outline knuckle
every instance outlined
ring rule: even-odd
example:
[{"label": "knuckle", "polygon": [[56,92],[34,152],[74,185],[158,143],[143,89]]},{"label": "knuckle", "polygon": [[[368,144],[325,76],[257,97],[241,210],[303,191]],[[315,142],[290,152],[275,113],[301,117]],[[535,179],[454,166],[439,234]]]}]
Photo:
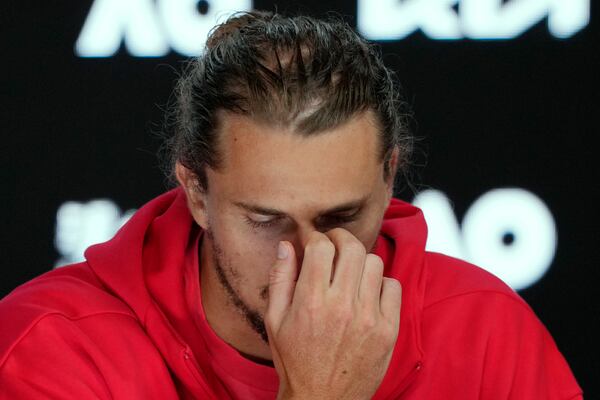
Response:
[{"label": "knuckle", "polygon": [[328,254],[327,253],[335,252],[335,247],[333,243],[324,235],[319,233],[318,235],[311,235],[305,249],[305,252],[312,252]]},{"label": "knuckle", "polygon": [[365,264],[369,266],[369,268],[376,269],[383,271],[384,267],[384,263],[381,257],[377,255],[370,253],[368,255],[367,253]]},{"label": "knuckle", "polygon": [[389,291],[391,291],[395,293],[400,294],[402,293],[402,287],[400,283],[397,279],[387,277],[383,277],[383,284],[385,285],[385,289]]},{"label": "knuckle", "polygon": [[361,324],[364,331],[371,331],[375,329],[378,325],[378,321],[376,317],[375,316],[371,314],[366,314],[362,319],[362,324]]},{"label": "knuckle", "polygon": [[322,310],[322,305],[321,301],[320,301],[315,298],[311,298],[306,300],[302,308],[304,314],[309,317],[312,318],[320,314]]},{"label": "knuckle", "polygon": [[327,238],[326,235],[325,235],[319,231],[316,230],[309,232],[308,237],[307,244],[310,244]]},{"label": "knuckle", "polygon": [[388,323],[383,323],[385,324],[381,324],[375,332],[375,337],[378,342],[385,346],[391,346],[395,344],[397,337],[397,332],[392,325]]},{"label": "knuckle", "polygon": [[366,254],[366,250],[363,244],[355,238],[354,237],[350,238],[347,238],[342,241],[341,246],[341,251],[355,255],[359,256],[363,256]]},{"label": "knuckle", "polygon": [[352,241],[360,243],[356,237],[350,232],[344,228],[336,227],[325,233],[327,236],[333,239],[341,244],[344,244]]},{"label": "knuckle", "polygon": [[349,236],[347,235],[351,235],[350,232],[345,229],[338,227],[337,227],[330,230],[325,233],[328,237],[337,238],[343,238]]}]

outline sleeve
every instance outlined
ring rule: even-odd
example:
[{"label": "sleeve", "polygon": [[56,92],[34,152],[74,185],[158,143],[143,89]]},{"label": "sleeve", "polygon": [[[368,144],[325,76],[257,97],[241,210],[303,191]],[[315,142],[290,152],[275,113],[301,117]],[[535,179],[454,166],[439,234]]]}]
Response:
[{"label": "sleeve", "polygon": [[167,369],[156,351],[131,317],[117,314],[94,315],[74,320],[58,314],[51,314],[38,321],[14,344],[4,360],[0,360],[0,399],[22,400],[29,399],[51,399],[55,400],[80,399],[178,399],[177,394]]}]

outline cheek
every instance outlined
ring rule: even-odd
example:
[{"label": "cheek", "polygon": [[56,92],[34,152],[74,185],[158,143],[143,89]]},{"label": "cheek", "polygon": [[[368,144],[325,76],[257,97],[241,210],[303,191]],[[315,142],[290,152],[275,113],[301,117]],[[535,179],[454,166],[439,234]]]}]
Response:
[{"label": "cheek", "polygon": [[364,222],[358,227],[356,232],[353,232],[356,236],[363,244],[368,252],[372,250],[376,242],[379,233],[381,228],[381,224],[384,210],[383,211],[375,210],[369,218],[366,218]]},{"label": "cheek", "polygon": [[363,243],[367,252],[371,252],[373,249],[376,242],[379,231],[378,226],[369,226],[365,227],[363,231],[356,235],[359,240]]},{"label": "cheek", "polygon": [[269,271],[276,258],[276,248],[278,241],[254,232],[243,224],[234,223],[225,219],[221,221],[214,221],[215,225],[212,229],[215,240],[223,252],[231,272],[236,275],[237,289],[241,292],[254,297],[258,291],[267,284]]}]

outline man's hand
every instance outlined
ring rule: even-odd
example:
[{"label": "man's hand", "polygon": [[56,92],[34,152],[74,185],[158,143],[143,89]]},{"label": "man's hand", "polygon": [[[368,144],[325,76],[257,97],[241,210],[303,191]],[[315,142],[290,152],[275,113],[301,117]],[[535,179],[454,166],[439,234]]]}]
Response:
[{"label": "man's hand", "polygon": [[280,379],[279,400],[298,399],[370,399],[380,385],[389,364],[398,333],[401,301],[401,286],[397,280],[383,277],[383,262],[377,255],[367,254],[361,242],[346,230],[338,228],[324,234],[319,232],[312,233],[305,248],[301,272],[297,273],[296,258],[292,244],[281,241],[277,261],[270,272],[269,302],[265,320],[275,367]]}]

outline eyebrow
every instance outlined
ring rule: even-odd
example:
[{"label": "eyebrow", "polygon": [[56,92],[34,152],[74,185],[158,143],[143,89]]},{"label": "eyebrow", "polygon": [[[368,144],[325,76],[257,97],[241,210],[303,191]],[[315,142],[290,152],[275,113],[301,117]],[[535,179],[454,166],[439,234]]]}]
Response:
[{"label": "eyebrow", "polygon": [[[284,217],[289,215],[284,212],[275,208],[265,207],[251,203],[239,202],[234,202],[233,204],[250,212],[263,215]],[[351,201],[332,207],[318,214],[320,216],[334,214],[352,210],[362,208],[365,204],[369,196],[363,198]]]}]

